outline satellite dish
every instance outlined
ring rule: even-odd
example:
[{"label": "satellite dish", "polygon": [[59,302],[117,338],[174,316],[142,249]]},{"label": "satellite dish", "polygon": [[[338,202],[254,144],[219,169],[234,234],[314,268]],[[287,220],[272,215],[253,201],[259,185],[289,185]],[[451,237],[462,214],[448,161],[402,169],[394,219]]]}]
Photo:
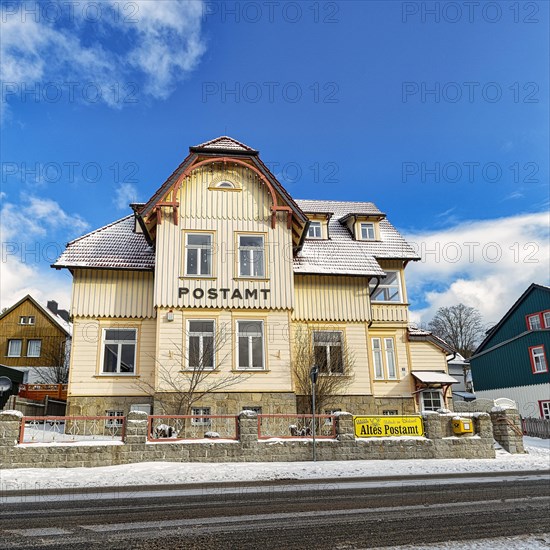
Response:
[{"label": "satellite dish", "polygon": [[12,380],[7,377],[4,376],[0,377],[0,393],[2,393],[11,389],[12,387]]}]

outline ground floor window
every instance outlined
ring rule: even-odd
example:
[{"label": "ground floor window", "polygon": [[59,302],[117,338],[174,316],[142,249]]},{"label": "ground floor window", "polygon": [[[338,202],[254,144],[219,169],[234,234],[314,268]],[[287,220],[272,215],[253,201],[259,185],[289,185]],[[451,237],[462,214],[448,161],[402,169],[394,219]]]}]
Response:
[{"label": "ground floor window", "polygon": [[441,391],[437,390],[426,390],[421,392],[422,404],[422,410],[427,411],[436,411],[443,408],[443,402],[442,395]]},{"label": "ground floor window", "polygon": [[207,369],[214,369],[215,363],[215,324],[213,320],[188,320],[188,347],[187,368],[200,370]]},{"label": "ground floor window", "polygon": [[112,328],[103,330],[103,351],[102,372],[105,374],[135,374],[135,358],[137,339],[137,329],[117,328]]},{"label": "ground floor window", "polygon": [[541,416],[544,419],[549,419],[550,421],[550,400],[546,401],[539,401]]},{"label": "ground floor window", "polygon": [[264,370],[264,327],[262,321],[246,321],[242,320],[237,322],[238,336],[238,368],[245,370]]},{"label": "ground floor window", "polygon": [[342,374],[344,367],[343,363],[342,342],[342,333],[335,331],[315,331],[313,334],[313,344],[314,348],[315,362],[321,374]]},{"label": "ground floor window", "polygon": [[190,411],[193,416],[191,423],[194,425],[211,425],[211,418],[199,418],[202,416],[210,416],[212,410],[208,407],[195,407]]},{"label": "ground floor window", "polygon": [[[113,418],[112,420],[110,419],[106,420],[105,426],[109,428],[115,428],[122,427],[123,423],[123,418]],[[120,410],[106,410],[106,416],[113,417],[120,417],[124,416],[124,411]]]}]

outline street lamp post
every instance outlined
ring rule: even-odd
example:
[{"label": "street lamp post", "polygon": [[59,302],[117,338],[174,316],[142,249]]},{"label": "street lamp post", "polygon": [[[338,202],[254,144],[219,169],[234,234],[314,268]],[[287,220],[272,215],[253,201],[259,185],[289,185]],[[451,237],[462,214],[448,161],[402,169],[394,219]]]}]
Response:
[{"label": "street lamp post", "polygon": [[316,441],[315,437],[316,433],[315,408],[315,397],[316,383],[319,372],[318,366],[313,366],[310,372],[310,376],[312,384],[312,429],[313,451],[313,461],[316,461]]}]

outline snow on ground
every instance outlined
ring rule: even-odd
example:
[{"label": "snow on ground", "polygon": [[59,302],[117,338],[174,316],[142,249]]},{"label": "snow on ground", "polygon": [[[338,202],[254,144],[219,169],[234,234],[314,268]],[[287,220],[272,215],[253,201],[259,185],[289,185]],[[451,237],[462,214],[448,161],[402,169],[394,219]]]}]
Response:
[{"label": "snow on ground", "polygon": [[496,459],[450,459],[374,460],[308,462],[222,463],[189,463],[153,462],[94,468],[17,469],[0,471],[0,492],[11,490],[36,490],[44,488],[113,487],[145,485],[162,485],[283,480],[328,479],[334,480],[356,477],[435,475],[521,471],[550,469],[550,441],[527,437],[524,441],[529,454],[512,455],[498,448]]},{"label": "snow on ground", "polygon": [[[481,539],[465,541],[454,541],[439,543],[433,543],[429,545],[412,545],[392,547],[395,550],[482,550],[495,549],[518,550],[538,550],[550,548],[550,532],[544,534],[494,538],[492,539]],[[382,548],[375,548],[374,550],[382,550]]]}]

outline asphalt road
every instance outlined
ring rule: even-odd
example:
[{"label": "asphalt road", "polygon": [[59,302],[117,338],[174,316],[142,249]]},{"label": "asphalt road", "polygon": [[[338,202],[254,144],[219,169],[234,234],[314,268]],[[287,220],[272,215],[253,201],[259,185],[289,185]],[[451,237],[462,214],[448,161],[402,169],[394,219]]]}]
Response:
[{"label": "asphalt road", "polygon": [[136,490],[70,491],[35,494],[0,494],[0,546],[4,549],[26,548],[95,549],[262,549],[330,549],[347,550],[396,545],[541,533],[550,531],[550,473],[519,475],[451,477],[445,479],[405,479],[299,482],[158,488]]}]

